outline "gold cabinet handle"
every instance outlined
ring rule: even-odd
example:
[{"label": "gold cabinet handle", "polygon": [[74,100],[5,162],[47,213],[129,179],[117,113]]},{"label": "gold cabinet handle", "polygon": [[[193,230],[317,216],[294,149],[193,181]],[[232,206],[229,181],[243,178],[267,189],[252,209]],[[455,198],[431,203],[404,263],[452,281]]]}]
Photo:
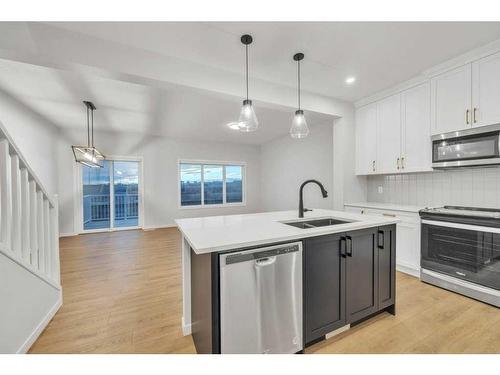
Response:
[{"label": "gold cabinet handle", "polygon": [[466,124],[469,124],[469,115],[470,111],[468,108],[466,111]]},{"label": "gold cabinet handle", "polygon": [[400,159],[398,156],[397,161],[397,168],[399,171],[400,167]]},{"label": "gold cabinet handle", "polygon": [[372,161],[372,171],[375,171],[375,161]]},{"label": "gold cabinet handle", "polygon": [[396,217],[396,215],[394,214],[382,213],[383,216],[390,217]]},{"label": "gold cabinet handle", "polygon": [[401,168],[403,169],[406,167],[404,165],[405,157],[401,157]]},{"label": "gold cabinet handle", "polygon": [[475,106],[473,109],[473,123],[477,123],[476,117],[476,113],[477,109]]}]

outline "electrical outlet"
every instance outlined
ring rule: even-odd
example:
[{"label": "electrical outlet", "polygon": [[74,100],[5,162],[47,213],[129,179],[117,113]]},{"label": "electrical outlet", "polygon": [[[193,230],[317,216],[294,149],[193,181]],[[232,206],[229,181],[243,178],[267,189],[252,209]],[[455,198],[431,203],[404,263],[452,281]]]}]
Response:
[{"label": "electrical outlet", "polygon": [[379,194],[383,194],[383,186],[378,186],[378,192]]}]

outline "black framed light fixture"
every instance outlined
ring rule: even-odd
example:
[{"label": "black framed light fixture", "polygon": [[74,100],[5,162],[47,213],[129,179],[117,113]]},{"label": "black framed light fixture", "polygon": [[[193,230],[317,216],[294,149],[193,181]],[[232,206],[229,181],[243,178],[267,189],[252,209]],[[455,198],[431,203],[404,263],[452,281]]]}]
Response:
[{"label": "black framed light fixture", "polygon": [[105,157],[94,145],[94,110],[96,110],[95,106],[92,102],[88,101],[83,101],[86,107],[87,121],[87,146],[71,145],[75,159],[75,161],[91,168],[102,168]]},{"label": "black framed light fixture", "polygon": [[254,41],[251,35],[246,34],[241,36],[241,42],[245,47],[245,66],[246,88],[246,98],[243,102],[239,117],[238,122],[232,122],[227,125],[232,129],[239,130],[243,132],[252,132],[257,130],[259,125],[252,102],[249,98],[249,94],[248,59],[248,46]]},{"label": "black framed light fixture", "polygon": [[307,137],[309,133],[309,129],[307,125],[306,119],[304,115],[304,112],[301,108],[301,92],[300,67],[300,63],[304,58],[304,53],[297,53],[293,56],[293,60],[297,62],[297,78],[298,86],[297,84],[298,92],[298,108],[295,113],[290,130],[290,134],[292,138],[298,139]]}]

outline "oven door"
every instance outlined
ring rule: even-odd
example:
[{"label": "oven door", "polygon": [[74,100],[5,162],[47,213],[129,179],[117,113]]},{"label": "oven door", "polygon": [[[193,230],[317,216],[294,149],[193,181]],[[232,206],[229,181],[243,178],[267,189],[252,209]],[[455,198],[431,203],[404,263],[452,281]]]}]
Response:
[{"label": "oven door", "polygon": [[421,266],[422,268],[439,272],[488,287],[500,290],[500,228],[496,228],[430,220],[422,220]]},{"label": "oven door", "polygon": [[434,139],[432,145],[433,150],[432,155],[432,164],[433,168],[444,168],[464,166],[477,165],[500,164],[499,137],[499,131],[484,133],[459,136],[454,138]]}]

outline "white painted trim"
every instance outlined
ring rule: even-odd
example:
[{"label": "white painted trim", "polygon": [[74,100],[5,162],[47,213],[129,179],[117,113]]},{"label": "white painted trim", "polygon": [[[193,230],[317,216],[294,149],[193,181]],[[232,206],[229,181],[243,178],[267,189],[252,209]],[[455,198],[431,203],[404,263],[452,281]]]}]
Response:
[{"label": "white painted trim", "polygon": [[8,250],[4,243],[0,243],[0,253],[20,266],[49,285],[57,290],[61,290],[62,289],[61,285],[52,280],[45,275],[40,271],[29,265],[24,262],[22,258],[16,257],[14,253]]},{"label": "white painted trim", "polygon": [[500,228],[489,227],[476,225],[463,224],[457,223],[428,220],[422,220],[422,224],[426,224],[436,226],[453,228],[466,230],[486,232],[487,233],[500,233]]},{"label": "white painted trim", "polygon": [[5,138],[9,144],[11,149],[13,150],[13,153],[19,156],[21,168],[25,168],[27,169],[32,180],[34,180],[39,190],[41,190],[49,202],[51,207],[54,207],[54,203],[53,199],[47,192],[44,186],[38,177],[34,172],[31,167],[27,164],[26,159],[12,138],[11,138],[2,122],[0,120],[0,139]]},{"label": "white painted trim", "polygon": [[181,322],[183,334],[183,336],[186,336],[191,335],[192,331],[192,325],[190,324],[185,324],[184,317],[182,317]]},{"label": "white painted trim", "polygon": [[420,278],[420,270],[419,268],[415,268],[411,266],[406,265],[399,263],[397,263],[396,266],[396,270],[403,273],[419,278]]},{"label": "white painted trim", "polygon": [[328,333],[325,336],[325,340],[327,340],[346,331],[347,331],[352,327],[350,326],[352,325],[348,324],[346,325]]},{"label": "white painted trim", "polygon": [[16,354],[26,354],[30,348],[38,338],[53,318],[62,305],[63,300],[62,299],[62,292],[61,292],[58,299],[54,305],[26,340],[16,352]]},{"label": "white painted trim", "polygon": [[[142,156],[128,156],[106,155],[106,160],[113,162],[116,161],[134,161],[139,163],[139,169],[138,173],[139,181],[139,187],[138,191],[139,197],[139,225],[131,227],[113,227],[100,229],[84,230],[83,225],[83,200],[82,177],[82,165],[78,163],[74,162],[73,176],[74,176],[73,186],[74,208],[74,227],[75,233],[66,235],[69,236],[83,234],[106,232],[111,232],[125,230],[142,229],[145,221],[144,198],[144,160]],[[110,194],[113,190],[114,183],[113,180],[113,174],[111,169],[110,174]],[[113,223],[114,219],[114,210],[110,209],[110,223]],[[111,194],[110,201],[110,207],[114,207],[114,194]],[[64,237],[62,234],[60,237]]]},{"label": "white painted trim", "polygon": [[184,336],[191,334],[191,323],[192,325],[191,316],[191,248],[189,243],[186,237],[182,235],[181,245],[182,267],[182,273],[183,305],[182,328]]},{"label": "white painted trim", "polygon": [[425,70],[418,75],[406,81],[400,83],[388,89],[380,91],[374,94],[358,100],[354,103],[355,109],[377,101],[406,90],[426,82],[430,81],[431,78],[464,65],[468,64],[483,58],[494,54],[500,52],[500,38],[490,43],[467,52],[454,58],[448,60],[442,63],[429,68]]},{"label": "white painted trim", "polygon": [[59,234],[59,238],[67,237],[76,236],[80,234],[78,233],[75,232],[71,233],[61,233]]},{"label": "white painted trim", "polygon": [[175,224],[166,224],[168,225],[151,226],[143,227],[143,230],[146,231],[152,231],[157,229],[170,228],[177,228],[177,225]]},{"label": "white painted trim", "polygon": [[[204,209],[216,208],[239,207],[243,207],[247,205],[246,199],[247,181],[247,163],[242,161],[225,161],[211,160],[189,159],[178,159],[177,166],[178,170],[177,177],[177,195],[178,209],[181,210]],[[232,203],[226,203],[214,205],[204,205],[204,165],[240,166],[242,167],[242,202]],[[181,206],[181,189],[180,185],[181,177],[181,164],[199,164],[202,166],[201,171],[201,198],[202,204],[194,206]],[[223,188],[223,199],[226,200],[225,183],[225,168],[223,168],[223,177],[224,181]]]}]

